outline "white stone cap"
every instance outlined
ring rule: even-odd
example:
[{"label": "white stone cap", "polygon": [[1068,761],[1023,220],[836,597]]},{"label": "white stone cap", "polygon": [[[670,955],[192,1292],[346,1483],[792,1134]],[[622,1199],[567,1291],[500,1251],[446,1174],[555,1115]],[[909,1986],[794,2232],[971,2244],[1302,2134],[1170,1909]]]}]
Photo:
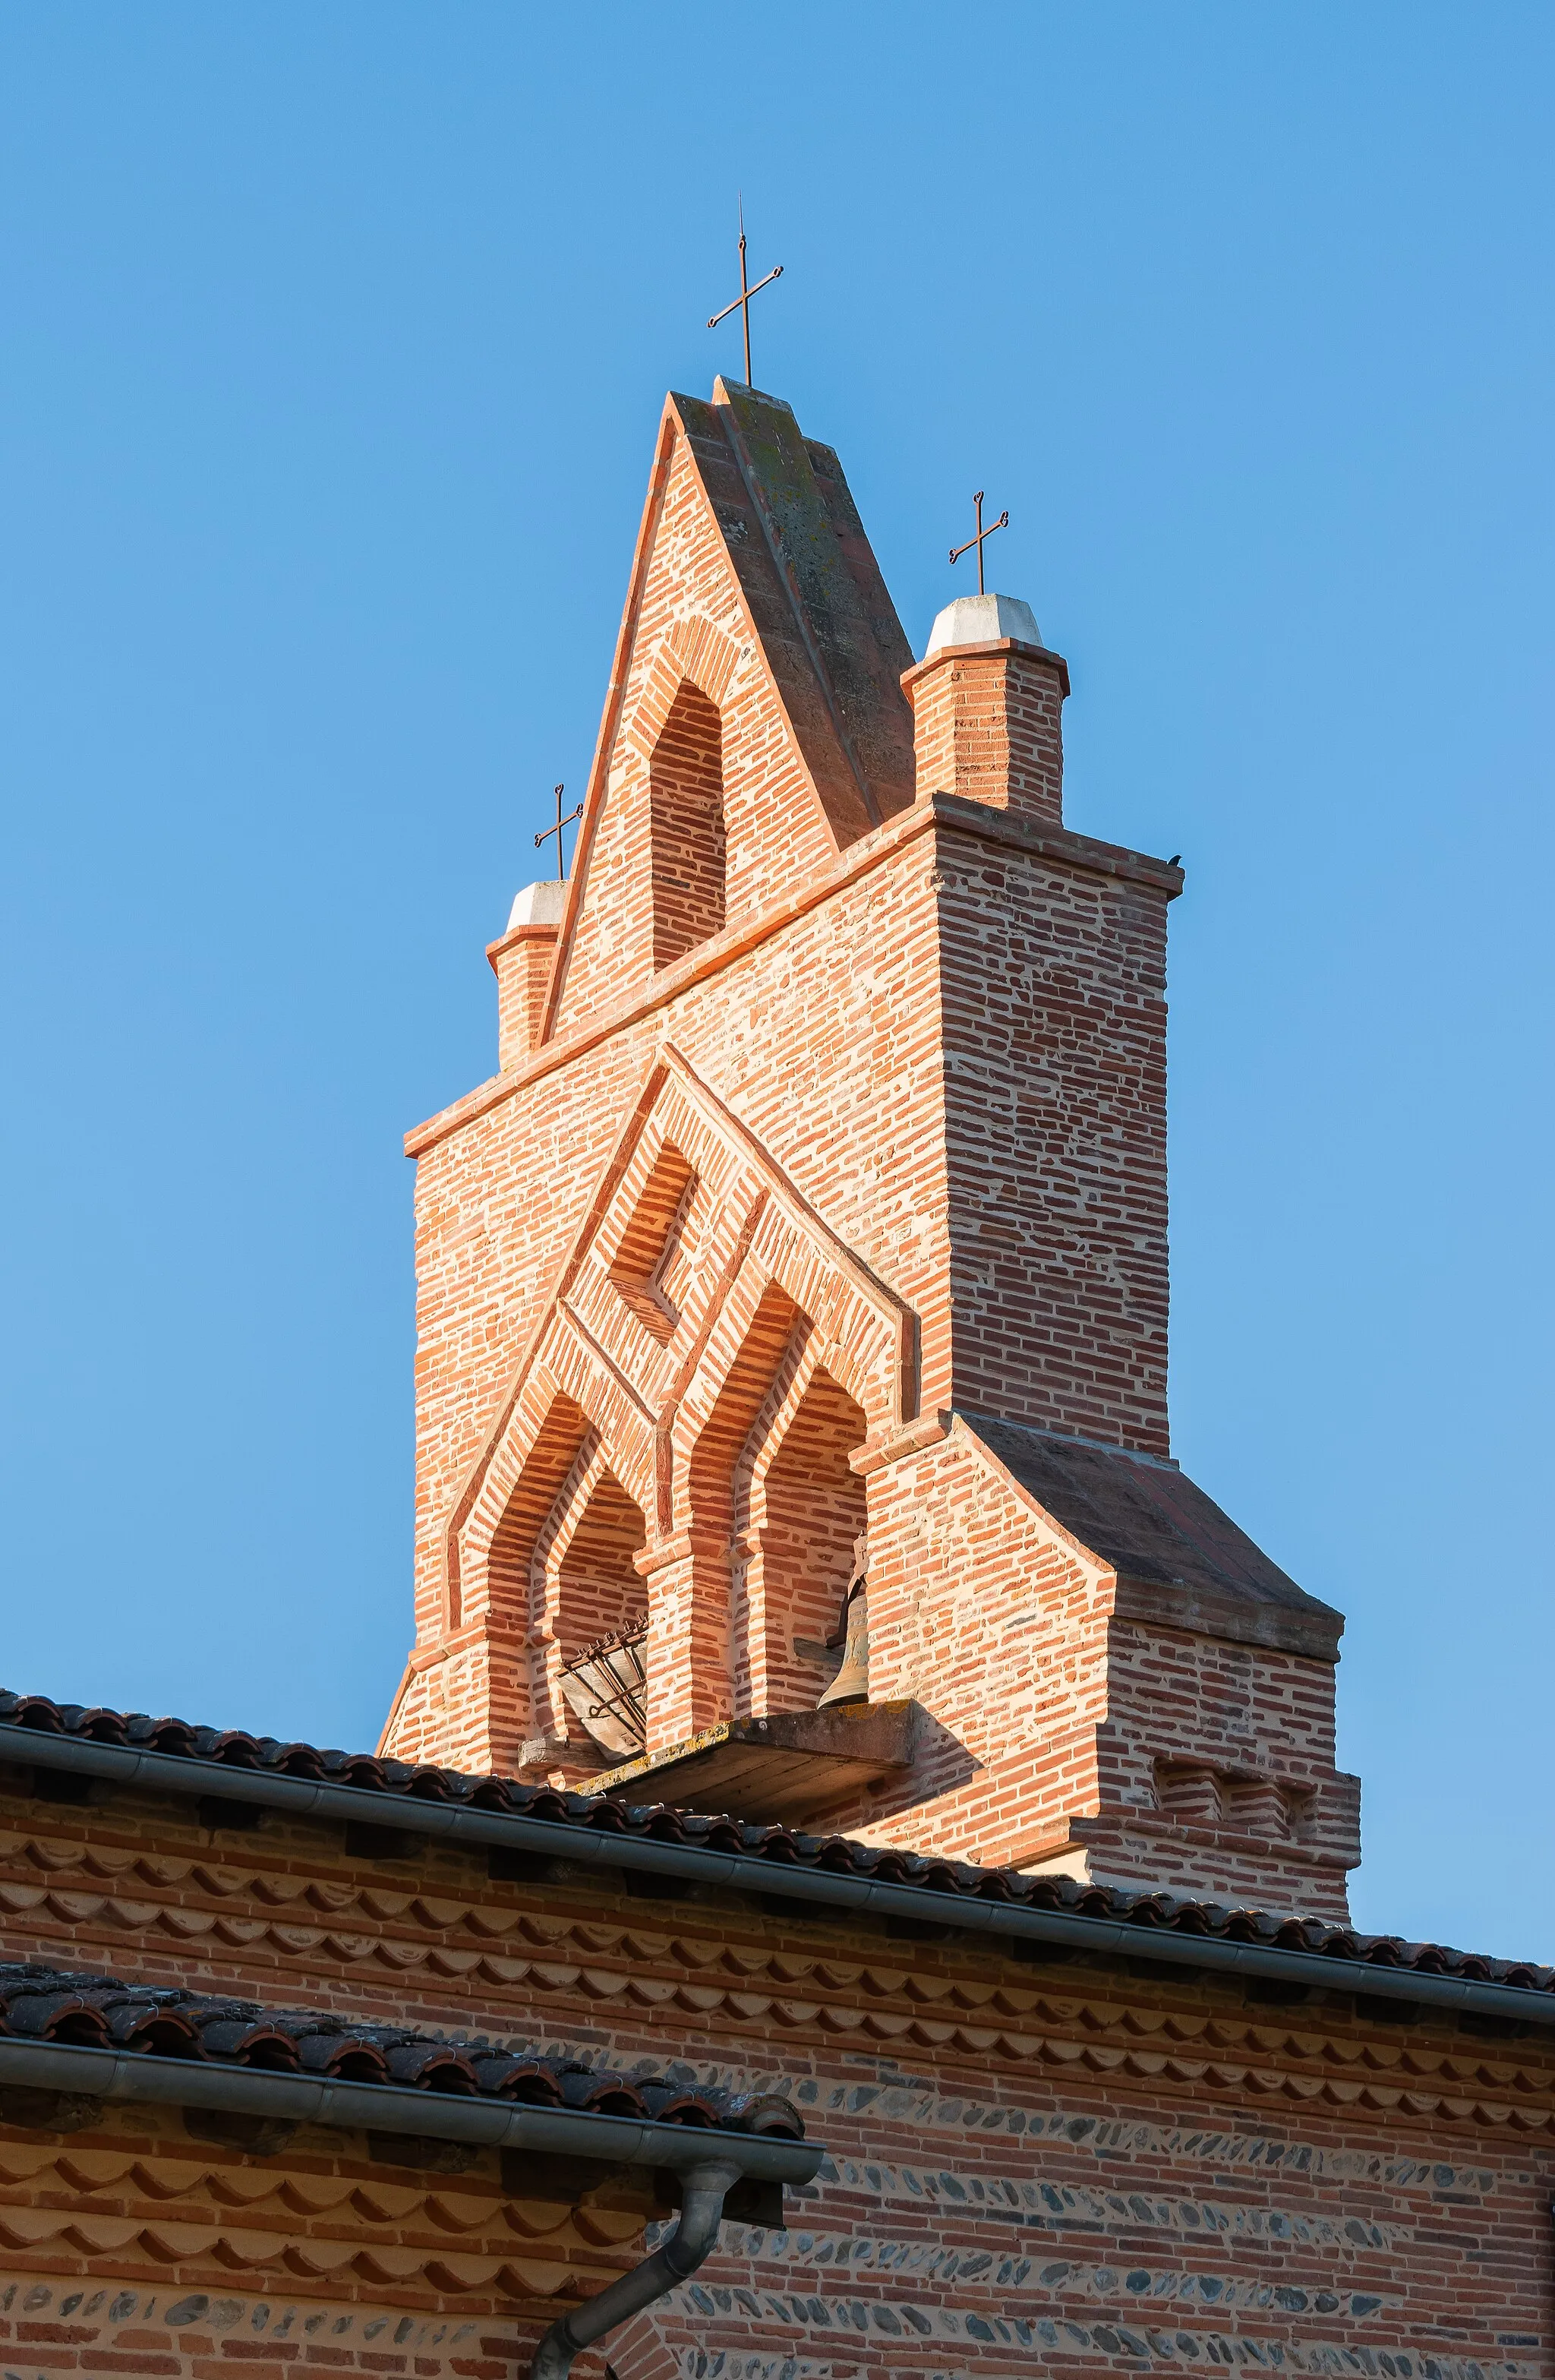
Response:
[{"label": "white stone cap", "polygon": [[941,611],[935,619],[925,656],[926,660],[943,648],[991,642],[1007,638],[1040,646],[1043,638],[1030,608],[1023,600],[995,593],[959,598]]},{"label": "white stone cap", "polygon": [[523,888],[515,895],[506,927],[507,933],[523,925],[559,925],[562,917],[566,889],[565,883],[557,880],[544,880]]}]

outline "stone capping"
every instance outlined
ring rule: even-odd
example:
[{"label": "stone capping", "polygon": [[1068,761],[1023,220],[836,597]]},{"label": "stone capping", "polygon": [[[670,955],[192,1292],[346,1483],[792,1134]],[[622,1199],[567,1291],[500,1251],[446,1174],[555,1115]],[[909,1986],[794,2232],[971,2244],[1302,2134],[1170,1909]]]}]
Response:
[{"label": "stone capping", "polygon": [[[977,1413],[942,1408],[915,1416],[890,1439],[858,1449],[849,1460],[861,1475],[914,1457],[950,1438],[957,1424],[1023,1500],[1037,1506],[1046,1522],[1059,1529],[1094,1566],[1113,1571],[1117,1580],[1116,1614],[1182,1631],[1279,1649],[1330,1663],[1337,1662],[1344,1617],[1290,1582],[1183,1473],[1176,1462],[1096,1439],[1036,1430]],[[1045,1501],[1038,1488],[1002,1459],[994,1439],[1002,1429],[1175,1475],[1289,1589],[1289,1596],[1257,1602],[1210,1578],[1144,1574],[1109,1530],[1096,1528],[1092,1519]]]},{"label": "stone capping", "polygon": [[1071,692],[1069,670],[1065,658],[1048,648],[1014,638],[1004,638],[942,647],[903,673],[900,682],[910,702],[917,682],[947,662],[978,658],[1022,657],[1050,665],[1057,672],[1063,694],[1067,698]]},{"label": "stone capping", "polygon": [[859,1914],[946,1924],[964,1935],[1049,1942],[1099,1960],[1136,1958],[1225,1975],[1252,1976],[1416,2004],[1421,2011],[1473,2011],[1555,2027],[1555,1967],[1357,1932],[1347,1925],[1005,1870],[655,1805],[631,1807],[495,1777],[480,1777],[107,1710],[0,1693],[0,1763],[23,1770],[34,1765],[148,1791],[219,1799],[557,1857],[580,1870],[654,1872],[703,1885],[834,1910],[839,1922]]},{"label": "stone capping", "polygon": [[405,1154],[416,1159],[530,1085],[671,1004],[697,983],[715,976],[813,910],[895,857],[898,853],[932,830],[954,831],[1074,872],[1137,882],[1172,900],[1183,890],[1184,871],[1163,861],[1059,827],[1046,826],[955,795],[937,791],[921,798],[843,853],[836,863],[788,894],[743,917],[632,992],[597,1011],[564,1035],[541,1043],[526,1063],[492,1077],[405,1135]]},{"label": "stone capping", "polygon": [[968,1411],[955,1415],[984,1459],[1091,1557],[1116,1573],[1118,1614],[1190,1633],[1258,1645],[1331,1665],[1338,1661],[1343,1615],[1299,1587],[1175,1463],[1137,1451]]},{"label": "stone capping", "polygon": [[[711,404],[671,392],[665,398],[575,847],[555,966],[538,1040],[543,1048],[555,1031],[631,674],[648,577],[677,444],[684,443],[704,498],[724,531],[727,560],[747,626],[795,737],[820,810],[839,846],[909,799],[913,782],[910,710],[901,704],[901,749],[893,767],[890,711],[898,702],[899,659],[910,651],[834,452],[803,437],[786,403],[719,378]],[[785,639],[770,644],[756,625],[763,589],[774,593],[792,619],[804,668],[795,668]],[[759,536],[732,541],[714,482],[727,478],[742,516],[752,514]],[[826,734],[805,733],[793,700],[801,677],[819,694],[828,721]],[[873,709],[875,728],[873,765],[866,766],[860,736]],[[839,695],[850,684],[862,705],[857,717]]]},{"label": "stone capping", "polygon": [[503,936],[485,946],[485,954],[493,970],[497,971],[498,960],[511,949],[525,941],[543,941],[555,942],[560,929],[556,923],[524,923],[506,930]]},{"label": "stone capping", "polygon": [[[829,659],[800,583],[787,536],[766,474],[758,468],[751,433],[764,407],[778,428],[779,439],[792,423],[790,445],[802,447],[796,419],[787,404],[719,377],[714,383],[714,403],[769,552],[774,572],[787,601],[794,626],[820,691],[838,747],[856,786],[859,800],[871,824],[879,824],[882,813],[843,710]],[[826,549],[821,538],[813,534],[814,523],[805,524],[813,529],[808,543],[823,554]],[[776,443],[769,431],[769,447]]]}]

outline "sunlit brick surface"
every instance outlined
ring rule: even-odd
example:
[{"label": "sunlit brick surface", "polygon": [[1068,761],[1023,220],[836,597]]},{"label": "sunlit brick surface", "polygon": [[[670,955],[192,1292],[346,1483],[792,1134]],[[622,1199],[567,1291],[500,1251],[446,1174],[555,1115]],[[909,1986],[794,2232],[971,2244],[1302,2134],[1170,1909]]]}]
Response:
[{"label": "sunlit brick surface", "polygon": [[[1166,916],[1175,868],[1068,832],[1062,823],[1062,660],[1030,646],[950,647],[893,681],[900,639],[835,465],[768,399],[668,407],[554,972],[543,1002],[533,989],[540,948],[499,949],[504,1072],[419,1131],[417,1642],[384,1742],[397,1754],[511,1770],[527,1755],[581,1781],[600,1761],[559,1691],[559,1666],[595,1633],[646,1619],[650,1755],[722,1721],[814,1706],[858,1535],[868,1535],[871,1697],[917,1706],[912,1769],[817,1806],[829,1825],[918,1848],[1341,1913],[1357,1848],[1355,1786],[1333,1768],[1331,1656],[1263,1609],[1248,1628],[1162,1584],[1147,1621],[1106,1552],[1047,1511],[989,1451],[979,1416],[1167,1459]],[[916,735],[917,800],[893,775]],[[843,588],[872,589],[867,618],[848,614]]]}]

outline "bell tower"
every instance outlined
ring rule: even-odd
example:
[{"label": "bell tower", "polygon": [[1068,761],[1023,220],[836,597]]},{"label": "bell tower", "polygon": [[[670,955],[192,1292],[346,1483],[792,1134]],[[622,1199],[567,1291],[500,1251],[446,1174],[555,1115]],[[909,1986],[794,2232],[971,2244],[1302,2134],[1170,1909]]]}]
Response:
[{"label": "bell tower", "polygon": [[418,1629],[383,1748],[406,1759],[547,1777],[567,1790],[866,1836],[906,1850],[1340,1914],[1358,1850],[1358,1788],[1333,1767],[1334,1667],[1342,1620],[1287,1579],[1173,1463],[1166,1412],[1165,918],[1183,880],[1174,865],[1075,832],[1063,823],[1062,714],[1069,676],[1024,601],[986,593],[948,604],[915,663],[833,451],[807,438],[780,399],[719,382],[711,402],[672,395],[663,412],[570,883],[521,894],[492,955],[503,1014],[498,1073],[418,1130]]}]

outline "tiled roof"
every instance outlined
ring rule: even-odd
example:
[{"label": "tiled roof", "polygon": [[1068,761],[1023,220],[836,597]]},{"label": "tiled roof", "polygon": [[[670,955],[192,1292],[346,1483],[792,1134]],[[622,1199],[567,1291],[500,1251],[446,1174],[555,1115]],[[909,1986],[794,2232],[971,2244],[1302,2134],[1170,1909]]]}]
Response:
[{"label": "tiled roof", "polygon": [[1140,1931],[1261,1946],[1379,1969],[1452,1977],[1555,1996],[1555,1967],[1476,1954],[1296,1916],[1000,1869],[866,1843],[657,1805],[628,1805],[494,1776],[478,1776],[161,1718],[0,1692],[0,1725],[85,1739],[241,1771],[248,1770],[512,1815],[555,1826],[562,1852],[566,1830],[654,1841],[923,1890],[926,1915],[953,1922],[946,1899],[990,1900],[1108,1922],[1109,1938],[1119,1920]]},{"label": "tiled roof", "polygon": [[171,1988],[145,1988],[97,1972],[67,1972],[38,1964],[0,1964],[0,2036],[206,2061],[355,2082],[374,2083],[638,2119],[801,2139],[803,2121],[789,2101],[772,2094],[740,2095],[641,2073],[625,2075],[552,2053],[313,2012],[269,2010],[255,2002]]}]

